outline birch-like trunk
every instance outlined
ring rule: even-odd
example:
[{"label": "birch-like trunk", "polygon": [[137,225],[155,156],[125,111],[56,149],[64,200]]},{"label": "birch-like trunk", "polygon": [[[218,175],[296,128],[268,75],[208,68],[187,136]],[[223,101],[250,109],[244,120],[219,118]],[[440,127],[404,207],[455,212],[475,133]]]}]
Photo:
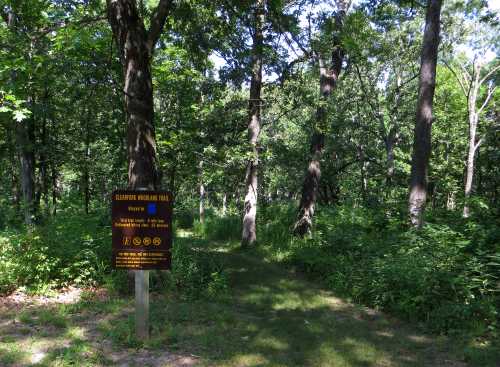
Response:
[{"label": "birch-like trunk", "polygon": [[248,137],[251,148],[251,157],[247,164],[245,180],[245,187],[246,191],[244,205],[243,227],[242,234],[242,247],[254,245],[256,241],[256,221],[257,209],[258,187],[258,140],[260,133],[261,123],[260,119],[261,109],[262,66],[263,46],[264,42],[263,35],[263,30],[265,14],[265,0],[257,0],[255,8],[252,54],[252,74],[250,88],[249,113]]},{"label": "birch-like trunk", "polygon": [[465,196],[464,199],[465,199],[463,211],[463,217],[466,218],[470,216],[469,200],[472,193],[474,173],[474,166],[476,150],[477,150],[479,146],[476,142],[477,126],[477,115],[473,112],[469,118],[469,131],[468,150],[466,166],[466,172],[464,192]]},{"label": "birch-like trunk", "polygon": [[226,216],[227,212],[227,193],[224,192],[222,200],[222,216]]},{"label": "birch-like trunk", "polygon": [[199,163],[199,217],[200,223],[204,224],[205,222],[205,188],[203,180],[203,162],[202,159]]}]

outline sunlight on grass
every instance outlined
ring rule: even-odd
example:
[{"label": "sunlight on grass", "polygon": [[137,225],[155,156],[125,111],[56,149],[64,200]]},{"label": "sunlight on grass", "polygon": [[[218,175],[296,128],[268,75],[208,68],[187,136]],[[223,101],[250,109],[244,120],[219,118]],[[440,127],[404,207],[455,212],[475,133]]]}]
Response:
[{"label": "sunlight on grass", "polygon": [[[205,298],[186,299],[171,290],[166,294],[156,294],[151,300],[151,338],[146,343],[135,338],[133,299],[114,296],[101,300],[89,294],[73,304],[24,309],[17,316],[16,332],[8,335],[9,324],[0,331],[0,366],[36,364],[41,367],[97,366],[120,365],[117,361],[107,359],[115,352],[128,358],[136,358],[140,353],[159,354],[172,352],[195,356],[200,366],[227,367],[253,366],[280,367],[296,366],[305,367],[422,366],[441,367],[437,355],[447,352],[448,345],[445,339],[423,336],[369,309],[348,304],[312,282],[275,264],[261,262],[258,253],[240,251],[235,243],[226,247],[228,251],[221,251],[220,243],[215,243],[216,253],[228,264],[231,287],[227,298],[214,300]],[[472,359],[485,361],[484,366],[494,366],[494,355],[481,355],[488,347],[478,342],[469,346],[465,353]],[[196,245],[211,252],[211,243],[197,239]],[[2,316],[2,320],[16,317],[14,313],[9,316]]]},{"label": "sunlight on grass", "polygon": [[4,366],[17,365],[28,362],[28,353],[24,350],[15,342],[7,342],[3,341],[0,345],[0,365]]},{"label": "sunlight on grass", "polygon": [[76,339],[83,339],[85,336],[87,330],[86,329],[86,328],[78,326],[73,326],[68,328],[64,336],[65,338]]},{"label": "sunlight on grass", "polygon": [[238,367],[265,366],[269,365],[268,361],[265,357],[260,354],[256,353],[250,353],[248,354],[238,355],[234,357],[227,363],[221,363],[221,367],[229,366]]},{"label": "sunlight on grass", "polygon": [[276,351],[285,351],[290,348],[289,344],[275,337],[269,336],[267,337],[261,337],[256,340],[253,344],[258,348],[272,349]]}]

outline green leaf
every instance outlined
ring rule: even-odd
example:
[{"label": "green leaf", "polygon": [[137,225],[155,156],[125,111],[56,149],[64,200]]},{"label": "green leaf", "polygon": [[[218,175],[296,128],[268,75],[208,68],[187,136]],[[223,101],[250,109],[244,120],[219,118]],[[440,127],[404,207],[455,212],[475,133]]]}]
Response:
[{"label": "green leaf", "polygon": [[14,110],[13,116],[14,120],[20,122],[27,118],[28,114],[26,110],[16,110],[15,112]]}]

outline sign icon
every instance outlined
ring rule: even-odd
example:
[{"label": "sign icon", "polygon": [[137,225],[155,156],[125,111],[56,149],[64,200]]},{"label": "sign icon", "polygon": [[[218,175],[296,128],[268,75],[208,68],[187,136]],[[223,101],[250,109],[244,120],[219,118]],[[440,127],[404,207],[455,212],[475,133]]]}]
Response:
[{"label": "sign icon", "polygon": [[141,238],[139,237],[134,237],[133,239],[133,243],[136,247],[137,246],[141,245]]},{"label": "sign icon", "polygon": [[143,239],[143,243],[145,246],[149,246],[151,243],[151,238],[149,237],[144,237]]},{"label": "sign icon", "polygon": [[148,203],[147,206],[147,211],[149,215],[155,215],[157,212],[157,207],[156,203]]},{"label": "sign icon", "polygon": [[131,244],[131,238],[129,237],[123,237],[122,242],[124,246],[127,246]]},{"label": "sign icon", "polygon": [[161,242],[161,238],[157,237],[154,237],[153,240],[153,245],[158,246],[160,245],[162,241]]}]

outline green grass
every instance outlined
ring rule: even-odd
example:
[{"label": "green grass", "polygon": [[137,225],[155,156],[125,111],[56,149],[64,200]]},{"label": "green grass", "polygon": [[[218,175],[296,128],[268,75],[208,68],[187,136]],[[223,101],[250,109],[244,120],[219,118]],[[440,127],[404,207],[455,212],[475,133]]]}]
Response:
[{"label": "green grass", "polygon": [[26,360],[27,353],[17,344],[15,340],[7,338],[7,340],[3,338],[0,344],[0,366],[7,366],[15,364]]},{"label": "green grass", "polygon": [[240,251],[236,242],[210,242],[200,239],[192,239],[185,234],[181,240],[195,244],[199,251],[210,253],[224,263],[229,282],[229,293],[221,299],[187,299],[176,292],[151,295],[151,338],[147,341],[137,340],[134,335],[133,298],[116,297],[100,300],[87,293],[78,304],[53,307],[32,307],[16,314],[0,314],[0,323],[17,318],[17,328],[7,327],[0,329],[0,366],[28,365],[37,351],[41,357],[38,366],[98,366],[119,365],[121,354],[141,365],[173,353],[183,356],[193,356],[201,366],[406,366],[441,366],[454,361],[466,361],[469,366],[494,366],[499,356],[497,346],[423,335],[414,327],[374,311],[350,304],[340,299],[317,283],[279,264],[266,261],[258,251]]}]

